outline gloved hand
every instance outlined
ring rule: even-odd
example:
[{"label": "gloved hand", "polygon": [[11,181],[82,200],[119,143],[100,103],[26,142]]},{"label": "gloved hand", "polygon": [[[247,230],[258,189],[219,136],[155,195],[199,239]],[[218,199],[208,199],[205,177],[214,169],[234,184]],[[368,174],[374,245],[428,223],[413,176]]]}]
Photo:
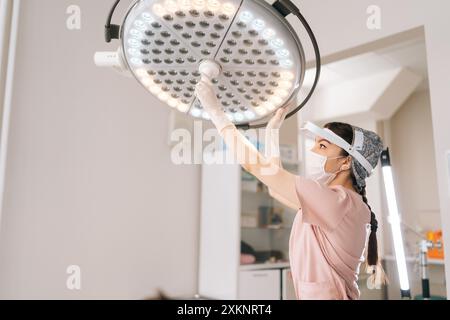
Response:
[{"label": "gloved hand", "polygon": [[280,129],[282,124],[285,119],[285,118],[288,113],[288,107],[285,107],[278,109],[275,114],[270,120],[267,125],[266,129],[276,129],[274,130]]},{"label": "gloved hand", "polygon": [[222,108],[213,88],[213,84],[206,77],[202,77],[201,81],[196,85],[195,92],[197,97],[201,103],[204,109],[208,114],[219,132],[225,127],[233,124],[226,115]]},{"label": "gloved hand", "polygon": [[274,116],[270,120],[266,128],[265,135],[265,157],[270,160],[275,160],[275,162],[279,162],[280,153],[279,148],[279,130],[281,127],[285,118],[288,113],[289,107],[287,106],[277,110]]}]

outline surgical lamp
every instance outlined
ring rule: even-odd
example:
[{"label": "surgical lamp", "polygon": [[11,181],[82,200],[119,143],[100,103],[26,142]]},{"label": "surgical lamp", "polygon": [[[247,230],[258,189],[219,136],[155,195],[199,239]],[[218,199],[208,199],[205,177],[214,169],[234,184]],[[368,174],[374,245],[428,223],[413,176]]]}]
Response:
[{"label": "surgical lamp", "polygon": [[[195,86],[204,75],[209,75],[225,113],[236,126],[244,129],[265,127],[270,116],[278,109],[284,106],[290,108],[287,117],[291,117],[309,101],[317,85],[320,75],[321,65],[319,48],[313,32],[298,8],[289,0],[277,0],[273,5],[261,0],[135,0],[126,13],[121,26],[111,23],[113,14],[121,0],[116,0],[107,18],[105,29],[105,41],[120,40],[120,47],[117,52],[96,52],[95,59],[96,65],[113,67],[124,73],[131,73],[141,85],[169,107],[199,119],[210,119],[195,95]],[[303,83],[306,67],[304,50],[296,32],[285,17],[291,14],[298,18],[307,32],[314,48],[316,63],[316,75],[312,86],[303,101],[298,106],[297,96]]]}]

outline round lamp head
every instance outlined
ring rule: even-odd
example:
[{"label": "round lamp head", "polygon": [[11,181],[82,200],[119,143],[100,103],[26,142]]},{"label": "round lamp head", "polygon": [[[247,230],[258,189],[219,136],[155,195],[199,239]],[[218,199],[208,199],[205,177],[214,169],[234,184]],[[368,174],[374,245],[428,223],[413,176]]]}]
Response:
[{"label": "round lamp head", "polygon": [[126,14],[121,30],[122,53],[129,68],[135,77],[146,89],[171,108],[194,117],[208,120],[209,118],[195,95],[195,86],[201,79],[201,65],[206,61],[214,62],[217,70],[203,67],[216,75],[212,79],[218,99],[230,120],[237,125],[258,125],[266,123],[269,117],[279,108],[289,103],[291,110],[298,106],[290,101],[295,101],[305,75],[305,59],[302,46],[296,33],[284,17],[273,7],[264,1],[258,0],[139,0],[132,5]]}]

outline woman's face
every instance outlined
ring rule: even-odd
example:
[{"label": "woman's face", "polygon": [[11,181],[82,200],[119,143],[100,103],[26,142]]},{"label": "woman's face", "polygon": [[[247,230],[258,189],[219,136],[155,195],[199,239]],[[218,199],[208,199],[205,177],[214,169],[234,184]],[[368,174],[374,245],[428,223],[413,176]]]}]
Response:
[{"label": "woman's face", "polygon": [[[350,168],[351,160],[350,156],[345,157],[342,155],[343,149],[338,146],[319,136],[315,138],[315,143],[311,151],[321,155],[327,157],[328,159],[325,165],[325,172],[335,172],[342,169]],[[345,164],[346,167],[342,168]]]}]

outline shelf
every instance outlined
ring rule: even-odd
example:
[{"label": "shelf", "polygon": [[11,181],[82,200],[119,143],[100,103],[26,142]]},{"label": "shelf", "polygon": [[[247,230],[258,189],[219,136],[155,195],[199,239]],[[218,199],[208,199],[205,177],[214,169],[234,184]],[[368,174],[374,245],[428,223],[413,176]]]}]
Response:
[{"label": "shelf", "polygon": [[258,229],[275,230],[290,230],[291,228],[286,226],[274,227],[255,227],[245,226],[241,226],[242,229]]},{"label": "shelf", "polygon": [[271,196],[270,195],[268,192],[264,191],[256,191],[244,189],[242,189],[242,191],[243,193],[256,194],[267,196]]},{"label": "shelf", "polygon": [[290,266],[289,262],[279,262],[273,263],[267,262],[269,263],[260,263],[244,265],[240,265],[240,270],[258,270],[284,268],[289,268]]},{"label": "shelf", "polygon": [[300,165],[301,163],[297,161],[282,161],[282,166],[285,167],[283,166],[290,167],[296,167]]},{"label": "shelf", "polygon": [[445,264],[444,260],[439,259],[435,259],[429,258],[427,259],[428,263],[428,264],[439,265],[445,265]]},{"label": "shelf", "polygon": [[270,195],[268,191],[256,191],[245,189],[241,189],[242,193],[246,195],[252,195],[266,197],[272,199],[284,207],[288,208],[294,211],[298,211],[287,206],[276,199]]},{"label": "shelf", "polygon": [[[429,265],[445,265],[445,264],[444,260],[436,259],[432,259],[428,258],[427,261]],[[407,256],[406,259],[407,262],[418,262],[418,257],[414,256]],[[386,255],[383,259],[382,257],[383,260],[392,261],[396,261],[396,259],[394,256],[390,255]]]}]

